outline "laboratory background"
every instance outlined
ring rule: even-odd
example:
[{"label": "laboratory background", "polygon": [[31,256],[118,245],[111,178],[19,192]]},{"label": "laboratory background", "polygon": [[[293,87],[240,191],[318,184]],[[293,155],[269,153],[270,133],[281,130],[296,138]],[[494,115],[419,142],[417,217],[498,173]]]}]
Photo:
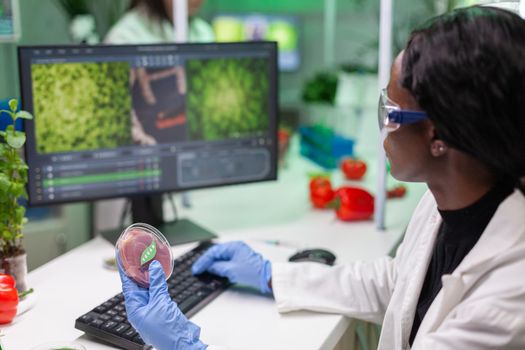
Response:
[{"label": "laboratory background", "polygon": [[[90,311],[118,304],[121,287],[115,263],[115,243],[125,228],[136,221],[154,225],[167,239],[156,245],[157,253],[166,248],[171,259],[180,259],[200,241],[243,240],[272,261],[305,260],[334,265],[394,255],[414,209],[426,190],[426,184],[401,182],[391,177],[378,126],[378,103],[381,89],[387,85],[392,61],[404,46],[412,29],[434,16],[459,8],[478,4],[502,7],[520,13],[520,1],[444,0],[230,0],[173,1],[174,26],[164,18],[162,30],[147,37],[147,24],[129,16],[130,0],[0,0],[0,135],[5,137],[0,168],[0,217],[4,223],[15,217],[12,225],[0,223],[0,270],[15,277],[19,301],[9,300],[5,278],[0,293],[0,315],[0,349],[139,349],[143,346],[127,326],[91,324]],[[188,307],[192,322],[200,325],[205,341],[242,348],[259,349],[376,349],[381,326],[332,314],[320,314],[304,311],[279,315],[269,298],[223,282],[201,308]],[[114,316],[126,319],[122,304]],[[174,276],[180,273],[175,262]]]}]

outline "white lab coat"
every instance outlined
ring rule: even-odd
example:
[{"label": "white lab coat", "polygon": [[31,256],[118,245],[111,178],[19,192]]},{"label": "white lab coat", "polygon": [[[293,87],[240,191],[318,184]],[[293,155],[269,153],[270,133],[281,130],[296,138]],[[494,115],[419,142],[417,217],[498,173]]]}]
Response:
[{"label": "white lab coat", "polygon": [[[165,20],[160,21],[152,18],[144,9],[139,7],[128,11],[110,30],[106,36],[104,42],[114,44],[138,44],[161,43],[169,43],[175,41],[173,25],[169,21]],[[188,42],[212,42],[216,39],[213,30],[210,24],[198,17],[192,17],[188,25]]]},{"label": "white lab coat", "polygon": [[[477,350],[488,349],[525,349],[525,197],[517,190],[502,202],[477,243],[452,274],[442,276],[443,287],[428,310],[414,341],[412,350],[445,349]],[[416,306],[430,260],[441,219],[432,193],[427,192],[417,207],[409,224],[404,241],[398,250],[395,258],[386,257],[370,263],[358,262],[346,265],[331,267],[314,263],[275,263],[272,267],[272,280],[274,294],[280,313],[303,309],[340,314],[383,324],[378,350],[403,350],[409,348],[409,338]]]}]

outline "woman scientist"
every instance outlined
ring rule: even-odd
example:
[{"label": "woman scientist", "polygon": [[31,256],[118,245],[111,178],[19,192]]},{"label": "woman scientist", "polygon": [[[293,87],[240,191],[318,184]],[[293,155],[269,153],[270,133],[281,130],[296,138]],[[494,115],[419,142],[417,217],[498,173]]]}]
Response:
[{"label": "woman scientist", "polygon": [[[113,44],[140,44],[155,43],[174,42],[173,15],[173,0],[133,0],[130,6],[130,10],[111,28],[104,41]],[[205,21],[196,14],[203,4],[205,0],[187,0],[189,20],[188,27],[188,41],[193,42],[210,42],[214,41],[214,35],[212,27]]]},{"label": "woman scientist", "polygon": [[[382,324],[379,350],[400,349],[525,349],[525,197],[518,187],[525,170],[525,21],[515,14],[494,8],[472,7],[438,17],[412,33],[405,50],[395,59],[387,89],[381,94],[379,114],[381,127],[386,134],[384,147],[391,164],[391,174],[399,180],[425,182],[429,188],[416,209],[395,258],[386,257],[370,263],[359,262],[333,267],[311,263],[270,263],[243,243],[233,242],[214,246],[193,265],[193,273],[207,271],[227,277],[233,282],[258,288],[263,293],[273,293],[280,312],[302,309],[341,314]],[[202,349],[208,347],[199,340],[199,328],[185,318],[168,295],[163,273],[158,263],[150,264],[150,290],[141,289],[122,274],[123,288],[129,320],[145,340],[159,349]]]}]

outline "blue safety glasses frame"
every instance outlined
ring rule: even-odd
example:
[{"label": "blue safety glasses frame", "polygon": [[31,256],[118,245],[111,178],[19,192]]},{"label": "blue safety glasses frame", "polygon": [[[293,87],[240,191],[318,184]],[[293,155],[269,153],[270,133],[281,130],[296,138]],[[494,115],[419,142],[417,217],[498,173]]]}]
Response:
[{"label": "blue safety glasses frame", "polygon": [[428,118],[428,116],[425,112],[421,111],[402,110],[399,105],[388,98],[387,90],[382,88],[378,105],[378,121],[380,130],[385,129],[388,133],[397,130],[402,124],[410,124],[418,122]]}]

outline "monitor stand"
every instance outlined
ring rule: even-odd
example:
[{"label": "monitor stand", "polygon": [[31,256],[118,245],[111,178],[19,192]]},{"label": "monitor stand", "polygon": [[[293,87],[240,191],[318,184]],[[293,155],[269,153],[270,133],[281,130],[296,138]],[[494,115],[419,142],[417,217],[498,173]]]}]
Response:
[{"label": "monitor stand", "polygon": [[[166,238],[171,245],[176,245],[193,242],[209,240],[217,237],[214,233],[188,219],[178,219],[168,222],[164,221],[162,206],[163,199],[163,195],[153,195],[149,196],[135,197],[129,199],[131,206],[131,210],[132,222],[136,223],[140,222],[149,224],[157,228]],[[104,231],[101,234],[105,239],[115,244],[123,229]],[[125,216],[129,206],[126,205],[124,216]]]}]

